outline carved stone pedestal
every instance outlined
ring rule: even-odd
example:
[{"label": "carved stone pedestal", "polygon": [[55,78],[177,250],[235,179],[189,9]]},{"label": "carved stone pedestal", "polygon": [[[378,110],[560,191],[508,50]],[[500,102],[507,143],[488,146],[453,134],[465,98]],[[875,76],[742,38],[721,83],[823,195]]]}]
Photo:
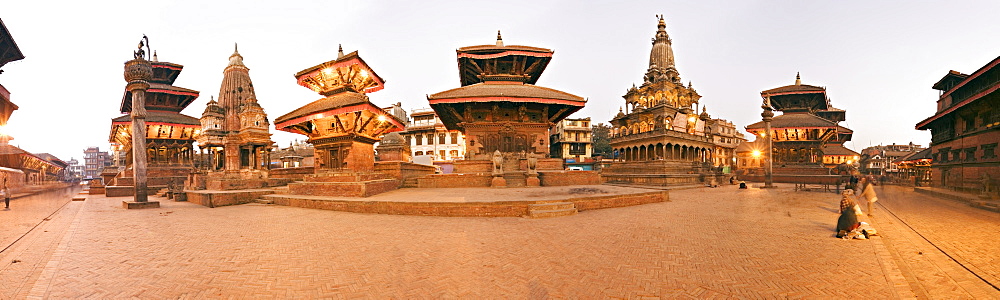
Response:
[{"label": "carved stone pedestal", "polygon": [[502,187],[507,187],[507,183],[505,179],[501,176],[494,176],[491,182],[491,187],[497,188]]}]

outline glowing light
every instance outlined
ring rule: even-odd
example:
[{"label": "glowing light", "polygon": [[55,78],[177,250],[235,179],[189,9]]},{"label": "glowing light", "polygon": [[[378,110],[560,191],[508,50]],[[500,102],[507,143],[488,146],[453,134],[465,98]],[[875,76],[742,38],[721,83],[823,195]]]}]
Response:
[{"label": "glowing light", "polygon": [[368,72],[366,70],[362,69],[360,72],[360,75],[365,78],[369,77],[368,76]]},{"label": "glowing light", "polygon": [[331,68],[326,68],[322,70],[323,73],[327,75],[329,75],[333,73],[333,69]]},{"label": "glowing light", "polygon": [[767,137],[767,133],[765,132],[761,132],[760,135],[762,137]]},{"label": "glowing light", "polygon": [[377,118],[378,121],[381,122],[385,122],[387,120],[386,116],[382,115],[379,115]]},{"label": "glowing light", "polygon": [[690,116],[688,120],[690,121],[688,122],[696,122],[697,118],[694,116]]},{"label": "glowing light", "polygon": [[760,150],[753,150],[752,152],[752,156],[756,158],[759,158],[761,155],[762,154]]},{"label": "glowing light", "polygon": [[7,135],[7,126],[5,125],[0,125],[0,135]]}]

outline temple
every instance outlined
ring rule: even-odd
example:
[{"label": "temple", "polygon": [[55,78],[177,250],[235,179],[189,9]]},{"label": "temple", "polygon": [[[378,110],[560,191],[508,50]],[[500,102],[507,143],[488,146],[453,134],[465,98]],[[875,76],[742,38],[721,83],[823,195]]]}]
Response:
[{"label": "temple", "polygon": [[365,197],[399,188],[400,182],[398,178],[375,170],[375,156],[374,145],[384,134],[403,130],[404,122],[369,101],[367,94],[381,90],[384,82],[355,51],[345,55],[341,48],[336,59],[307,68],[295,74],[298,84],[325,96],[275,119],[275,127],[279,130],[305,135],[315,148],[315,174],[306,176],[303,181],[289,184],[288,189],[291,194],[302,195]]},{"label": "temple", "polygon": [[201,134],[196,138],[201,154],[200,169],[207,172],[207,188],[213,190],[227,190],[241,188],[258,188],[270,185],[267,181],[270,158],[269,156],[273,143],[270,138],[269,123],[266,113],[258,103],[248,69],[243,62],[243,57],[235,49],[224,71],[218,101],[214,99],[209,101],[200,120]]},{"label": "temple", "polygon": [[[201,125],[199,119],[179,113],[199,96],[198,91],[175,86],[173,84],[183,69],[183,65],[159,61],[155,53],[150,62],[152,69],[152,78],[145,93],[146,125],[146,148],[140,151],[146,151],[148,167],[148,189],[155,191],[172,185],[181,186],[188,175],[194,169],[195,154],[192,145],[200,131]],[[108,197],[119,196],[128,196],[134,193],[132,173],[132,155],[136,149],[132,148],[131,126],[132,96],[131,92],[125,91],[119,111],[124,115],[113,119],[109,139],[113,147],[120,147],[127,155],[126,164],[107,184],[106,192]]]},{"label": "temple", "polygon": [[[746,130],[762,138],[771,138],[773,142],[773,162],[775,167],[821,167],[832,168],[842,165],[853,165],[860,159],[859,153],[846,148],[843,144],[851,139],[853,131],[838,124],[846,119],[846,112],[831,105],[824,87],[802,84],[800,77],[797,73],[795,84],[767,90],[761,92],[761,97],[776,110],[784,113],[771,120],[771,133],[765,132],[765,125],[763,121],[746,126]],[[829,173],[824,170],[818,173]]]},{"label": "temple", "polygon": [[675,64],[671,40],[665,29],[665,23],[662,16],[658,16],[657,30],[653,39],[648,68],[641,86],[629,88],[624,96],[626,106],[609,122],[613,125],[610,141],[614,154],[613,161],[605,164],[602,176],[609,182],[618,183],[652,185],[673,185],[694,184],[706,180],[707,175],[713,176],[718,175],[715,167],[731,167],[734,150],[744,139],[731,122],[711,117],[703,105],[699,115],[698,107],[701,96],[690,84],[684,85]]},{"label": "temple", "polygon": [[[549,129],[556,123],[585,106],[586,100],[581,97],[553,89],[535,85],[555,52],[549,49],[535,47],[504,44],[498,31],[496,44],[462,47],[457,50],[458,66],[461,87],[433,94],[427,97],[430,105],[448,130],[459,130],[465,137],[465,159],[454,162],[454,173],[467,177],[469,186],[535,186],[544,185],[545,177],[540,171],[563,171],[562,160],[557,158],[549,158]],[[432,176],[423,180],[420,187],[451,186],[434,180],[445,178]]]}]

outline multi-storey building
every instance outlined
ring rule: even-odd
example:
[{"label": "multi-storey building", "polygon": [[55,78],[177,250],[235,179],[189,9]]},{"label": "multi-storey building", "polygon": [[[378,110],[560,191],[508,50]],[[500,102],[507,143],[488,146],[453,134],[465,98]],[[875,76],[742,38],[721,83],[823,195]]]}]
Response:
[{"label": "multi-storey building", "polygon": [[995,197],[1000,197],[997,186],[1000,182],[1000,158],[997,154],[997,147],[1000,140],[1000,66],[1000,56],[971,74],[965,74],[952,70],[931,87],[941,92],[937,104],[937,109],[934,115],[916,124],[918,130],[931,130],[932,176],[931,186],[969,192],[990,194]]},{"label": "multi-storey building", "polygon": [[106,166],[110,166],[112,161],[108,152],[100,151],[99,147],[89,147],[84,152],[84,156],[83,177],[89,179],[98,178]]},{"label": "multi-storey building", "polygon": [[67,169],[67,173],[68,177],[74,181],[78,181],[83,179],[84,170],[84,166],[80,162],[74,158],[72,158],[66,163],[68,164]]},{"label": "multi-storey building", "polygon": [[866,148],[861,151],[860,160],[859,171],[864,174],[875,175],[884,175],[892,177],[899,177],[901,171],[897,165],[892,162],[911,154],[926,149],[912,143],[904,145],[884,145],[874,146]]},{"label": "multi-storey building", "polygon": [[410,146],[412,154],[416,160],[423,156],[429,156],[434,161],[451,161],[464,159],[466,152],[465,136],[458,130],[448,130],[437,115],[434,110],[427,108],[421,109],[415,109],[410,113],[411,121],[406,125],[406,130],[400,133]]},{"label": "multi-storey building", "polygon": [[550,138],[551,156],[555,158],[572,159],[579,160],[590,157],[593,153],[592,148],[592,136],[591,119],[589,117],[575,119],[567,118],[556,124],[550,132]]}]

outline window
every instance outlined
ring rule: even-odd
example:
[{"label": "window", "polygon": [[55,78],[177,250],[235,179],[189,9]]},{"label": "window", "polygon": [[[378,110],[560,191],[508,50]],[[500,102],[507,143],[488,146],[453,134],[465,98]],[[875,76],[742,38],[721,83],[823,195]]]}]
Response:
[{"label": "window", "polygon": [[451,143],[453,144],[457,144],[459,143],[458,134],[459,133],[451,133]]},{"label": "window", "polygon": [[440,150],[439,153],[439,159],[441,160],[445,160],[446,158],[446,150]]},{"label": "window", "polygon": [[405,141],[406,145],[412,145],[411,141],[412,139],[412,137],[408,135],[405,137]]},{"label": "window", "polygon": [[423,137],[423,135],[415,135],[415,145],[422,145]]},{"label": "window", "polygon": [[446,134],[442,133],[441,132],[438,136],[438,144],[447,144],[446,141]]},{"label": "window", "polygon": [[415,152],[414,153],[415,156],[420,156],[424,154],[423,151],[417,151]]}]

